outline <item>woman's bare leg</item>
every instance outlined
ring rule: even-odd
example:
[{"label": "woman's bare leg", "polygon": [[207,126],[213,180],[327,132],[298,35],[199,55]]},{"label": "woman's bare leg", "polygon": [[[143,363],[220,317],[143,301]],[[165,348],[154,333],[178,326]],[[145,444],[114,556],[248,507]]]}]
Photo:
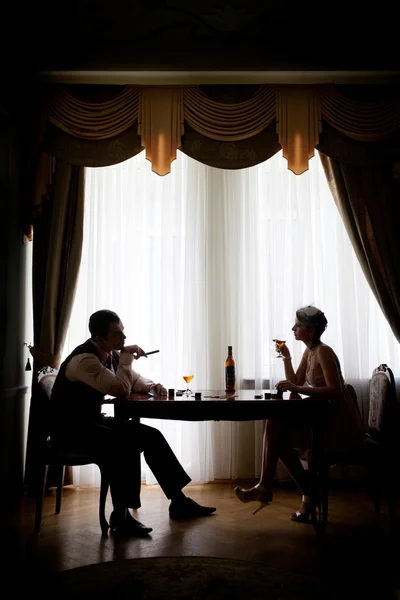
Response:
[{"label": "woman's bare leg", "polygon": [[247,489],[236,487],[235,491],[239,498],[243,502],[258,500],[262,499],[263,502],[270,502],[272,498],[273,480],[275,473],[279,456],[281,433],[282,429],[281,422],[276,419],[268,419],[265,424],[263,443],[263,450],[261,476],[259,482],[255,487]]},{"label": "woman's bare leg", "polygon": [[266,419],[263,440],[263,452],[261,474],[259,484],[268,491],[272,491],[274,478],[281,449],[282,441],[282,422],[278,419]]},{"label": "woman's bare leg", "polygon": [[[308,496],[310,492],[309,474],[303,467],[299,459],[296,455],[291,447],[290,434],[287,438],[287,428],[284,422],[278,419],[267,419],[265,425],[263,443],[263,450],[261,474],[258,486],[262,487],[262,494],[266,497],[272,498],[273,482],[276,470],[279,457],[295,482],[303,496]],[[256,487],[241,491],[246,501],[259,499],[261,489]],[[309,510],[309,506],[304,501],[301,506],[300,510],[303,514]]]},{"label": "woman's bare leg", "polygon": [[308,471],[304,469],[296,453],[291,449],[282,449],[279,457],[284,465],[290,476],[297,486],[303,496],[310,496],[310,476]]},{"label": "woman's bare leg", "polygon": [[[291,446],[293,440],[287,439],[285,423],[277,419],[268,419],[265,426],[263,444],[263,457],[261,473],[259,484],[268,491],[272,493],[274,478],[279,457],[291,477],[299,489],[303,497],[309,497],[310,493],[310,476],[308,471],[304,469],[299,458]],[[302,501],[299,512],[303,514],[308,512],[310,507],[308,502]]]},{"label": "woman's bare leg", "polygon": [[286,449],[280,452],[280,458],[286,469],[298,488],[302,495],[302,501],[299,509],[297,512],[301,514],[308,514],[310,509],[310,505],[309,501],[304,501],[303,498],[310,497],[310,476],[309,471],[305,470],[300,460],[294,451],[290,449]]}]

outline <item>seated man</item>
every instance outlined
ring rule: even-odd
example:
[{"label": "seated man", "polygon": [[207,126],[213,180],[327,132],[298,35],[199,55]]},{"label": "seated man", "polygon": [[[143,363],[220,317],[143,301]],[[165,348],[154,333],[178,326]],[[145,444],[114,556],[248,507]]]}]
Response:
[{"label": "seated man", "polygon": [[217,508],[200,506],[182,492],[182,488],[190,482],[190,478],[180,464],[163,435],[155,428],[128,420],[122,422],[101,414],[101,408],[105,395],[127,396],[132,392],[166,395],[166,390],[162,385],[146,379],[132,369],[132,361],[147,354],[137,345],[125,346],[124,326],[117,314],[109,310],[100,310],[91,315],[89,322],[91,338],[73,350],[61,365],[53,387],[52,395],[53,413],[53,437],[56,443],[62,444],[67,449],[82,449],[91,453],[108,469],[113,507],[110,523],[112,534],[120,536],[145,536],[153,530],[134,519],[129,510],[140,508],[140,453],[144,452],[144,457],[165,494],[171,501],[169,508],[170,518],[177,519],[209,516]]}]

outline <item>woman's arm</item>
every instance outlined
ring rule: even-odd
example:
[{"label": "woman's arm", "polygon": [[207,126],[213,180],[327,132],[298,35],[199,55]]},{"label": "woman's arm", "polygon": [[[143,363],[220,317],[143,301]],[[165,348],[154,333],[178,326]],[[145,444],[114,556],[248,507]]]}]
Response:
[{"label": "woman's arm", "polygon": [[286,380],[300,386],[304,385],[305,381],[306,368],[307,362],[306,358],[306,354],[309,350],[308,351],[308,347],[303,354],[300,364],[295,373],[293,368],[292,361],[289,349],[285,346],[282,350],[282,354],[283,358],[285,373]]},{"label": "woman's arm", "polygon": [[[304,386],[304,380],[302,385],[294,383],[289,380],[279,382],[277,386],[279,390],[295,392],[312,397],[320,397],[329,396],[341,393],[342,389],[342,384],[338,367],[338,360],[334,352],[329,346],[321,345],[317,350],[317,361],[322,370],[326,385],[319,387]],[[310,351],[307,349],[303,355],[302,361],[298,370],[299,372],[304,360],[304,378],[307,358],[306,353]]]}]

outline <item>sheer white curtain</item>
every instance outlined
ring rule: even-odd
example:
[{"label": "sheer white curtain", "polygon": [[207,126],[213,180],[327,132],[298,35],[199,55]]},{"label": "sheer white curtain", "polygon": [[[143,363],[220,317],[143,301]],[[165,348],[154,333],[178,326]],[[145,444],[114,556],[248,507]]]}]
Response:
[{"label": "sheer white curtain", "polygon": [[[276,358],[272,339],[279,336],[287,340],[296,366],[305,346],[294,341],[291,329],[296,308],[312,303],[325,311],[329,322],[323,341],[333,346],[341,361],[345,377],[356,387],[361,403],[373,368],[385,361],[397,374],[400,370],[399,347],[364,278],[327,185],[318,156],[311,159],[309,170],[299,177],[287,170],[287,163],[280,152],[266,162],[250,169],[232,171],[210,168],[180,153],[169,175],[161,177],[153,173],[143,152],[126,162],[106,168],[87,169],[84,244],[79,283],[64,356],[89,336],[87,325],[90,313],[102,308],[114,309],[123,320],[128,343],[135,343],[147,350],[160,349],[160,353],[138,361],[135,368],[144,375],[171,388],[183,389],[182,367],[189,362],[194,370],[193,389],[222,388],[224,384],[224,362],[229,344],[233,346],[238,383],[255,388],[272,387],[284,374],[282,361]],[[147,422],[163,432],[194,483],[220,479],[257,476],[260,468],[263,423],[196,423],[152,420]],[[75,481],[80,484],[98,485],[97,467],[76,468]],[[143,475],[147,483],[155,483],[154,479],[143,460]]]}]

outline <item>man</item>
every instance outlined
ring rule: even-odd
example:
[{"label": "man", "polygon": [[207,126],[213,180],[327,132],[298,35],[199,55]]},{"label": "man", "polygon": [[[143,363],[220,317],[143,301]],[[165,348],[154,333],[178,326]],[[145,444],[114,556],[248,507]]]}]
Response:
[{"label": "man", "polygon": [[89,451],[108,469],[113,509],[110,519],[111,532],[118,537],[148,535],[153,530],[134,519],[129,510],[140,508],[140,452],[144,453],[145,459],[165,494],[171,501],[169,508],[170,517],[175,519],[210,516],[217,508],[200,506],[182,492],[182,488],[190,482],[190,478],[183,469],[161,432],[155,428],[128,420],[122,422],[101,414],[101,408],[105,395],[128,396],[132,391],[157,395],[166,395],[166,389],[161,385],[143,377],[132,369],[133,360],[147,355],[138,345],[125,346],[124,327],[118,315],[111,310],[100,310],[91,315],[89,323],[91,338],[73,350],[61,365],[53,387],[52,395],[53,413],[53,436],[56,442],[69,449],[80,448]]}]

